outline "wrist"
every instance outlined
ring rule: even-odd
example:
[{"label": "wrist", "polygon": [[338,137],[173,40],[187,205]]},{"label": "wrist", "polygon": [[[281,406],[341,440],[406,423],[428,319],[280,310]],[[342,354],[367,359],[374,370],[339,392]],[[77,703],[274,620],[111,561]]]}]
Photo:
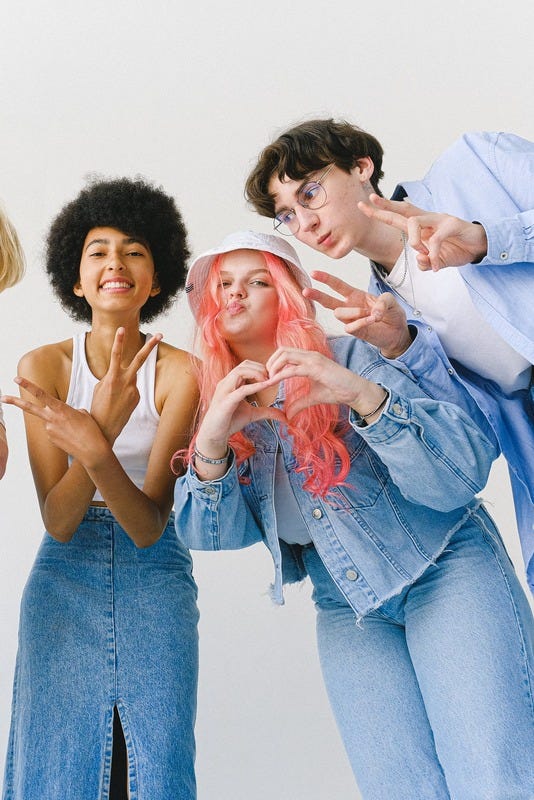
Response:
[{"label": "wrist", "polygon": [[219,466],[227,463],[230,452],[229,446],[227,444],[224,454],[221,456],[217,456],[215,457],[211,455],[209,456],[203,453],[199,450],[195,444],[193,452],[193,457],[196,465],[197,460],[206,465],[213,465]]},{"label": "wrist", "polygon": [[219,459],[228,457],[229,447],[227,438],[222,440],[220,439],[208,437],[198,434],[194,444],[194,450],[197,451],[209,459]]},{"label": "wrist", "polygon": [[378,402],[374,404],[369,408],[370,402],[367,406],[367,410],[361,412],[360,409],[363,405],[362,401],[358,401],[358,408],[354,408],[361,420],[368,424],[378,418],[381,414],[390,396],[390,392],[382,387],[376,386],[382,390],[382,395]]},{"label": "wrist", "polygon": [[110,467],[111,462],[115,460],[111,442],[103,435],[92,441],[90,448],[82,449],[80,448],[79,452],[73,456],[87,471],[95,473],[104,472]]},{"label": "wrist", "polygon": [[412,329],[407,325],[398,342],[394,345],[390,345],[387,347],[381,348],[380,352],[384,359],[393,360],[398,358],[406,352],[413,342],[415,335],[415,328],[412,333]]},{"label": "wrist", "polygon": [[482,223],[475,220],[471,223],[477,227],[478,240],[475,244],[473,250],[473,258],[471,259],[471,263],[476,264],[480,263],[487,254],[487,248],[488,244],[487,239],[487,235]]}]

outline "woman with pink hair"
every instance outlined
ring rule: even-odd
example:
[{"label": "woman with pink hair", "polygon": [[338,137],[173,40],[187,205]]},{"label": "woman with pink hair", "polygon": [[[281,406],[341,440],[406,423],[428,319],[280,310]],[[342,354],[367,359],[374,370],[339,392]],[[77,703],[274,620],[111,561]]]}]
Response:
[{"label": "woman with pink hair", "polygon": [[[531,612],[494,524],[475,494],[483,487],[497,450],[492,432],[481,412],[435,353],[406,321],[393,295],[384,295],[365,324],[394,332],[381,350],[352,336],[328,337],[315,320],[314,305],[307,297],[311,284],[290,244],[276,236],[247,232],[228,235],[222,244],[193,261],[185,287],[196,322],[202,361],[198,363],[201,399],[198,429],[185,459],[189,466],[175,488],[175,521],[178,537],[192,549],[237,549],[263,540],[272,554],[275,572],[272,599],[283,604],[283,584],[311,577],[316,608],[319,655],[331,704],[363,797],[375,800],[525,797],[534,781],[532,762],[523,757],[533,746],[534,635]],[[404,368],[406,351],[421,373],[434,369],[449,386],[447,402],[429,396],[420,388],[417,374]]]}]

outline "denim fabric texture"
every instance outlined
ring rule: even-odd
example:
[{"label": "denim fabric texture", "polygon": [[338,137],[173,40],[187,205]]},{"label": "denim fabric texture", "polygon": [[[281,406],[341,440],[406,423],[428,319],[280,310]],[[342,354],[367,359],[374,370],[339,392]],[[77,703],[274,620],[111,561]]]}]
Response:
[{"label": "denim fabric texture", "polygon": [[[421,181],[403,182],[394,195],[398,199],[404,195],[415,205],[429,211],[446,212],[468,220],[478,221],[485,227],[488,243],[488,255],[478,264],[469,264],[462,267],[460,273],[468,288],[473,304],[507,343],[534,365],[534,316],[532,309],[534,286],[534,143],[507,133],[472,132],[464,135],[441,155]],[[509,466],[519,531],[529,583],[534,592],[534,405],[533,390],[516,392],[509,396],[503,395],[497,387],[454,362],[449,362],[435,333],[422,325],[427,340],[442,356],[447,367],[458,375],[490,421]],[[445,384],[439,375],[417,373],[423,385],[437,397],[447,397]],[[377,273],[373,271],[369,291],[378,294],[391,290]],[[399,360],[412,370],[411,354],[407,353]],[[409,317],[412,310],[398,297]]]},{"label": "denim fabric texture", "polygon": [[[351,337],[338,337],[331,342],[335,360],[385,387],[391,395],[380,418],[368,427],[351,410],[343,434],[352,462],[345,486],[336,487],[327,499],[315,498],[302,488],[304,476],[297,472],[290,437],[276,422],[253,423],[245,428],[257,451],[238,468],[232,458],[227,473],[218,480],[201,482],[190,468],[175,486],[175,518],[178,536],[192,549],[236,549],[263,540],[272,554],[275,572],[273,600],[283,603],[282,584],[312,577],[316,605],[319,654],[332,707],[357,780],[366,800],[524,800],[533,786],[532,759],[524,757],[534,748],[533,653],[534,619],[494,524],[475,495],[485,484],[491,463],[498,451],[489,423],[455,374],[418,331],[410,350],[415,372],[407,364],[386,362],[376,349]],[[290,545],[278,539],[274,506],[276,452],[282,454],[290,482],[313,545]],[[418,376],[427,372],[441,379],[448,402],[435,402]],[[283,407],[284,389],[282,385],[275,405]]]},{"label": "denim fabric texture", "polygon": [[[407,369],[399,370],[383,359],[375,348],[348,335],[331,340],[335,360],[390,390],[390,399],[379,421],[364,427],[356,414],[348,414],[344,439],[351,457],[351,470],[344,486],[334,488],[329,499],[315,498],[301,487],[306,477],[297,471],[290,438],[277,424],[253,423],[244,430],[257,447],[254,456],[237,469],[232,462],[226,475],[217,481],[201,482],[192,469],[177,481],[175,489],[175,519],[179,538],[192,549],[236,549],[264,540],[272,554],[275,570],[273,596],[276,602],[283,603],[282,584],[303,577],[290,559],[284,560],[277,533],[273,496],[276,451],[280,448],[291,485],[308,531],[325,565],[359,618],[365,615],[418,578],[443,550],[452,534],[464,524],[480,503],[472,497],[484,486],[493,459],[498,451],[491,440],[492,432],[482,413],[454,376],[449,376],[432,348],[420,346],[418,335],[412,346],[420,352],[419,361],[444,372],[448,379],[448,402],[436,402],[424,392]],[[275,405],[284,406],[283,385]],[[464,403],[465,411],[452,402]]]},{"label": "denim fabric texture", "polygon": [[196,589],[190,555],[176,537],[172,517],[159,540],[149,548],[138,549],[106,508],[92,507],[68,544],[58,542],[46,533],[23,593],[14,692],[12,720],[2,800],[107,800],[111,764],[113,707],[118,707],[129,754],[129,780],[131,800],[193,800],[196,796],[194,769],[194,735],[198,658]]},{"label": "denim fabric texture", "polygon": [[534,729],[534,635],[530,609],[498,533],[482,507],[451,538],[443,553],[414,584],[369,614],[356,626],[354,613],[326,570],[313,545],[302,547],[300,557],[314,585],[313,596],[316,604],[318,647],[324,679],[336,720],[362,795],[367,800],[525,800],[534,796]]}]

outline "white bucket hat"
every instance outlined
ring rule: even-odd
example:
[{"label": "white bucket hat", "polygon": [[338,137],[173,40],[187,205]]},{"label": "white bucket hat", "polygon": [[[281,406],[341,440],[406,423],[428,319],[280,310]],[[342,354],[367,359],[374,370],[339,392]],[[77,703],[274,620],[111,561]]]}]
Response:
[{"label": "white bucket hat", "polygon": [[212,263],[217,255],[239,250],[255,250],[268,252],[283,259],[292,274],[301,288],[312,287],[311,279],[301,266],[297,253],[293,247],[287,240],[275,235],[252,231],[241,231],[230,234],[216,247],[204,253],[196,258],[189,269],[186,281],[185,290],[193,314],[196,318],[200,304],[202,293],[207,282]]}]

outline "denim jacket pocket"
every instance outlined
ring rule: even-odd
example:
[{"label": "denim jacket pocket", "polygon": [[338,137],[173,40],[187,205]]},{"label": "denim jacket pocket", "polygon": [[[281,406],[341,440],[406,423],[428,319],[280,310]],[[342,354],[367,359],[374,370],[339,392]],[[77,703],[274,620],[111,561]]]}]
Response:
[{"label": "denim jacket pocket", "polygon": [[336,487],[335,495],[341,495],[343,499],[342,505],[346,508],[364,508],[374,506],[380,497],[390,477],[387,469],[377,456],[362,442],[363,446],[359,446],[350,453],[351,461],[351,475],[356,476],[356,482]]}]

